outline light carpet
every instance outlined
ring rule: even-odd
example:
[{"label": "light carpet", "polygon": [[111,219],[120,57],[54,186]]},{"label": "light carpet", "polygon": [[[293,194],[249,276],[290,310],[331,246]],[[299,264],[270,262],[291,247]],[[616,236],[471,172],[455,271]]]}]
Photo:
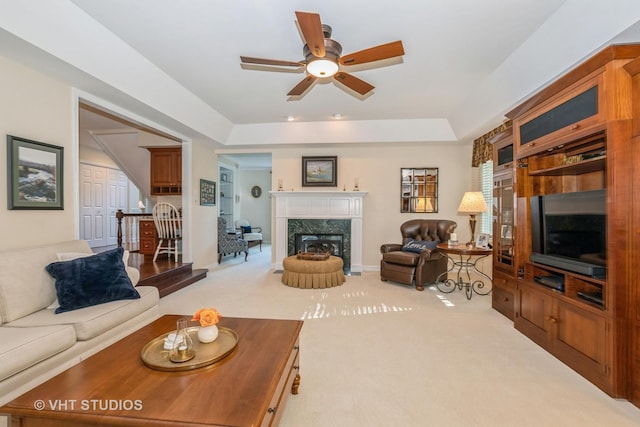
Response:
[{"label": "light carpet", "polygon": [[281,284],[281,274],[272,271],[270,247],[264,244],[262,252],[253,247],[246,263],[243,257],[225,257],[220,265],[212,264],[207,278],[162,299],[159,306],[163,314],[189,314],[204,306],[214,306],[225,316],[238,317],[304,319],[301,335],[301,383],[298,395],[290,395],[282,416],[281,427],[397,426],[616,426],[640,426],[640,409],[625,401],[611,398],[516,330],[510,320],[491,308],[491,296],[475,296],[469,301],[460,290],[445,295],[432,288],[420,293],[411,287],[380,281],[377,271],[350,276],[342,286],[328,289],[296,289]]}]

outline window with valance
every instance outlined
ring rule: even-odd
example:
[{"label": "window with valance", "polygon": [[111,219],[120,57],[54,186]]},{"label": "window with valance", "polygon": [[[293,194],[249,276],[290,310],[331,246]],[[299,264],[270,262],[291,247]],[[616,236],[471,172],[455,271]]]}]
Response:
[{"label": "window with valance", "polygon": [[473,146],[472,163],[472,167],[479,167],[483,163],[493,160],[493,151],[492,144],[488,141],[495,135],[505,131],[507,129],[512,126],[512,120],[508,120],[489,132],[474,140]]},{"label": "window with valance", "polygon": [[[512,126],[512,121],[508,120],[489,132],[474,140],[473,146],[472,163],[472,167],[479,167],[479,186],[482,193],[488,206],[492,206],[493,188],[493,147],[490,141],[494,136],[503,132]],[[486,212],[479,215],[480,228],[480,232],[492,234],[492,212]]]}]

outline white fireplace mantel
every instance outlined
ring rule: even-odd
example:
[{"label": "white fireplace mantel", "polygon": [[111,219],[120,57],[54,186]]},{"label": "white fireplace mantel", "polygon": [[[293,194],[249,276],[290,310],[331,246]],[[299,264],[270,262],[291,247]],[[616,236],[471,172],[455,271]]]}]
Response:
[{"label": "white fireplace mantel", "polygon": [[275,199],[275,240],[272,244],[272,248],[276,248],[274,270],[282,270],[282,260],[288,256],[288,219],[351,219],[351,272],[360,274],[363,270],[362,258],[363,248],[363,199],[367,192],[357,191],[271,191],[270,193]]}]

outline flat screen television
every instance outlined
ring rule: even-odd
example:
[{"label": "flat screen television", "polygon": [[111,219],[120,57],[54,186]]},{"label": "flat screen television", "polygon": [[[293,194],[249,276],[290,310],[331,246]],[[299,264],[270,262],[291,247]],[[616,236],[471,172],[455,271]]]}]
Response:
[{"label": "flat screen television", "polygon": [[606,194],[605,190],[589,191],[537,196],[530,197],[532,242],[531,261],[560,268],[577,273],[597,278],[606,278]]}]

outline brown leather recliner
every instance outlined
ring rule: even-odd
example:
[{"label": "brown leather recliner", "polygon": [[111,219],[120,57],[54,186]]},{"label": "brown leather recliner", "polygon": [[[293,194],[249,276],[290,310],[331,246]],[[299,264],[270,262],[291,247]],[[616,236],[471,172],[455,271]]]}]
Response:
[{"label": "brown leather recliner", "polygon": [[434,241],[447,242],[457,226],[456,221],[435,219],[414,219],[403,223],[400,228],[403,240],[401,244],[383,244],[380,249],[382,256],[380,272],[382,281],[389,280],[409,285],[414,285],[418,291],[424,291],[424,283],[429,284],[434,283],[439,275],[447,271],[447,256],[437,250],[423,249],[420,253],[407,251],[403,251],[403,246],[411,240],[432,242]]}]

